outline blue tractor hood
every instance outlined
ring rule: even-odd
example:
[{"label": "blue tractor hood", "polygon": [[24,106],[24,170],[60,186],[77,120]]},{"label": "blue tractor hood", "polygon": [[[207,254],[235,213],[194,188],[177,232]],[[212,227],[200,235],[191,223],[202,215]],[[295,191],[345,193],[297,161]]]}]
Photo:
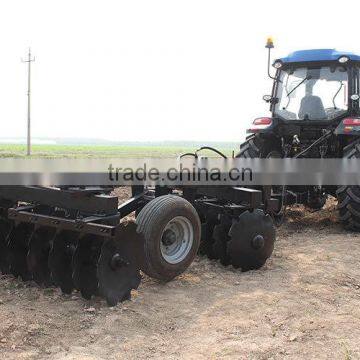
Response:
[{"label": "blue tractor hood", "polygon": [[349,57],[350,60],[355,61],[360,61],[360,56],[350,52],[340,51],[333,49],[314,49],[310,50],[304,50],[296,51],[291,53],[286,57],[277,59],[284,63],[314,62],[329,61],[337,61],[340,57],[345,56]]}]

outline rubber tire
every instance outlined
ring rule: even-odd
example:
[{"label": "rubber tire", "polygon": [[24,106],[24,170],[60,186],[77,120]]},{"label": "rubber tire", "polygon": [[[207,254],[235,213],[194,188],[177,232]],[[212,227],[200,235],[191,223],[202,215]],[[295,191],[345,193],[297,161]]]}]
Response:
[{"label": "rubber tire", "polygon": [[240,152],[236,154],[235,158],[250,158],[248,159],[257,158],[266,158],[271,151],[276,151],[281,153],[280,146],[272,139],[266,139],[262,138],[257,134],[248,137],[245,142],[240,145]]},{"label": "rubber tire", "polygon": [[[268,158],[272,151],[280,155],[276,157],[282,157],[282,153],[281,148],[276,138],[263,138],[258,134],[254,134],[247,137],[246,141],[240,145],[240,152],[234,157],[239,158],[251,159],[258,158]],[[275,215],[274,213],[273,218],[274,222],[279,226],[282,224],[283,218],[283,214]],[[254,189],[263,189],[263,186],[255,186]]]},{"label": "rubber tire", "polygon": [[[339,186],[336,192],[338,201],[338,205],[339,217],[345,229],[353,231],[360,232],[360,186],[354,185],[349,186]],[[344,158],[360,158],[360,141],[355,141],[357,142],[351,144],[344,148]]]},{"label": "rubber tire", "polygon": [[[156,198],[145,205],[136,219],[137,228],[137,232],[141,233],[144,237],[144,257],[141,270],[149,276],[164,281],[170,281],[185,271],[193,261],[197,253],[200,243],[201,229],[201,225],[199,217],[194,207],[186,200],[178,196],[172,195],[165,195]],[[176,216],[184,216],[191,222],[194,232],[194,237],[192,246],[187,256],[180,262],[176,264],[170,264],[163,258],[160,248],[160,244],[163,231],[168,222]]]}]

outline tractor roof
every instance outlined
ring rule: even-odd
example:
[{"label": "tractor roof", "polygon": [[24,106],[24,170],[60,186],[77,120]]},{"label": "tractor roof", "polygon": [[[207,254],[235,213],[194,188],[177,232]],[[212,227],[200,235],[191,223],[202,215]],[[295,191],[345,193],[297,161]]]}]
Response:
[{"label": "tractor roof", "polygon": [[353,53],[349,52],[338,51],[334,49],[314,49],[310,50],[304,50],[296,51],[291,53],[286,57],[278,59],[284,63],[314,62],[321,61],[337,61],[340,57],[345,56],[349,57],[350,60],[356,61],[360,61],[360,56]]}]

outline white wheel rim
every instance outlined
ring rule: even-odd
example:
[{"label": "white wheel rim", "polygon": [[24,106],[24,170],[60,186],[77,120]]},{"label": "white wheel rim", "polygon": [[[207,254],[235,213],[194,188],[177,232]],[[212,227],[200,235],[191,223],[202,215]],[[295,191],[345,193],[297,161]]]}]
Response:
[{"label": "white wheel rim", "polygon": [[160,243],[160,247],[161,253],[165,261],[171,264],[177,264],[184,260],[187,256],[192,248],[194,237],[194,230],[192,225],[190,221],[185,217],[181,216],[177,216],[168,222],[163,231]]}]

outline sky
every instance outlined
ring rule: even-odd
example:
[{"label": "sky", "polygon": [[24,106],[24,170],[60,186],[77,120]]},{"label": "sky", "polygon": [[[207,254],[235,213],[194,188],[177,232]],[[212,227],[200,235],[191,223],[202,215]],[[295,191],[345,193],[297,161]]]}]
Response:
[{"label": "sky", "polygon": [[295,50],[313,48],[336,48],[360,53],[358,22],[360,11],[360,1],[347,0],[345,10],[325,0],[297,2],[290,6],[289,1],[279,0],[275,2],[263,1],[161,0],[146,1],[38,0],[1,0],[0,5],[1,60],[0,73],[0,137],[26,137],[26,65],[21,61],[30,45],[35,58],[32,68],[32,137],[93,138],[121,141],[162,141],[166,140],[239,141],[244,139],[246,129],[255,117],[269,115],[268,106],[261,97],[271,91],[271,81],[266,76],[267,53],[265,47],[266,38],[271,35],[275,41],[274,59]]}]

